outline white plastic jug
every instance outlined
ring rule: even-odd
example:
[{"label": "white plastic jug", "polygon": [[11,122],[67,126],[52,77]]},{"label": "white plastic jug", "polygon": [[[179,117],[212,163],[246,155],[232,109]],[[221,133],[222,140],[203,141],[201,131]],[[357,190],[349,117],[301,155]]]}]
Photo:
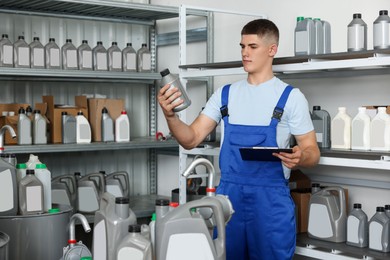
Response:
[{"label": "white plastic jug", "polygon": [[385,151],[389,151],[390,149],[390,117],[386,112],[386,107],[378,107],[378,111],[376,116],[372,119],[371,124],[370,142],[371,146],[371,150]]},{"label": "white plastic jug", "polygon": [[351,117],[347,114],[346,107],[339,107],[338,112],[331,122],[331,148],[342,149],[351,149]]},{"label": "white plastic jug", "polygon": [[352,123],[352,129],[351,147],[352,149],[361,150],[370,150],[370,137],[371,127],[370,129],[371,120],[370,116],[366,113],[366,108],[364,107],[359,107],[358,110],[358,114],[353,118]]}]

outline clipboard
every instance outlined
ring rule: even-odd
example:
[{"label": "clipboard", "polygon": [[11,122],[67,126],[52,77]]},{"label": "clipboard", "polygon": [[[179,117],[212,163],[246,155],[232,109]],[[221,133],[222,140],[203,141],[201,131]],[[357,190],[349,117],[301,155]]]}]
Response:
[{"label": "clipboard", "polygon": [[288,148],[268,147],[241,147],[243,148],[239,148],[241,156],[241,158],[245,161],[281,161],[278,157],[271,155],[274,153],[284,152],[287,153],[292,153],[292,148]]}]

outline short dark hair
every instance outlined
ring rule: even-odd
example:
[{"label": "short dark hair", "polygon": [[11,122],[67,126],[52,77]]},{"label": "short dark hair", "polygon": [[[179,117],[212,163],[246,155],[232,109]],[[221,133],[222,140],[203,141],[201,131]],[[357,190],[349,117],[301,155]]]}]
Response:
[{"label": "short dark hair", "polygon": [[260,37],[267,37],[274,38],[274,39],[277,45],[279,41],[279,31],[277,26],[271,21],[267,19],[257,19],[248,23],[243,27],[241,31],[241,35],[256,34]]}]

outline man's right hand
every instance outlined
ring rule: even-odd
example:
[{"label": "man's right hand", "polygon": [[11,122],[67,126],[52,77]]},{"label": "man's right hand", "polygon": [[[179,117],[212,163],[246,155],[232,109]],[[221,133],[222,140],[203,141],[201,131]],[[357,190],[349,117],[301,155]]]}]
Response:
[{"label": "man's right hand", "polygon": [[161,108],[162,108],[164,114],[167,119],[175,116],[175,112],[172,110],[176,107],[180,105],[184,102],[182,99],[176,100],[178,101],[172,102],[175,100],[179,97],[181,96],[181,92],[176,87],[170,88],[170,84],[166,84],[165,86],[161,88],[158,94],[157,98]]}]

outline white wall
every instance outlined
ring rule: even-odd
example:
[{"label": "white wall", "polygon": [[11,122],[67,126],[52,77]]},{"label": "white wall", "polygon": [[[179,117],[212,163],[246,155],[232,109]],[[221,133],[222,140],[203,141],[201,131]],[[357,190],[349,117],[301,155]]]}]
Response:
[{"label": "white wall", "polygon": [[[179,6],[181,4],[212,8],[222,8],[226,10],[246,11],[253,13],[265,13],[270,19],[276,23],[280,31],[280,43],[278,57],[293,56],[293,48],[294,30],[297,16],[316,17],[329,21],[332,27],[332,52],[345,52],[347,48],[347,25],[352,19],[353,13],[362,13],[362,17],[368,27],[368,49],[372,49],[372,24],[381,9],[389,9],[388,1],[384,0],[371,1],[361,0],[350,0],[342,1],[330,0],[326,1],[298,0],[293,1],[281,0],[268,1],[262,0],[255,1],[249,0],[234,1],[230,0],[221,1],[191,0],[180,1],[176,0],[151,0],[151,4]],[[376,76],[319,78],[292,80],[285,81],[301,89],[307,98],[311,107],[315,105],[320,105],[325,109],[329,111],[332,117],[336,114],[338,106],[346,106],[351,116],[357,114],[357,107],[361,105],[377,105],[390,104],[389,75]],[[214,52],[216,61],[240,60],[240,50],[238,46],[240,29],[250,18],[240,19],[236,17],[230,18],[223,16],[216,16],[215,48]],[[376,205],[390,204],[390,190],[348,186],[350,199],[349,208],[351,208],[353,203],[359,202],[363,204],[363,208],[370,217],[374,214]],[[309,175],[324,174],[348,178],[368,179],[388,182],[390,180],[388,171],[376,171],[337,167],[328,167],[320,166],[303,172]],[[170,160],[176,160],[177,168],[170,162],[168,168],[164,167],[166,163],[159,162],[159,177],[164,179],[164,187],[159,187],[159,191],[166,192],[172,187],[177,187],[178,163],[176,156]],[[163,60],[164,67],[178,68],[178,47],[168,47],[163,52],[159,51],[159,61]],[[231,77],[217,77],[215,87],[222,85],[235,79]],[[192,107],[188,110],[189,114],[188,119],[189,123],[195,117],[200,107]],[[189,94],[193,100],[197,98],[198,93],[204,94],[202,90],[190,87]],[[194,51],[188,59],[197,60],[201,59],[200,51]],[[160,114],[158,127],[166,131],[166,125]],[[199,45],[192,44],[189,48],[202,49]],[[177,30],[178,24],[174,25],[173,30]],[[204,97],[199,98],[204,101]]]}]

